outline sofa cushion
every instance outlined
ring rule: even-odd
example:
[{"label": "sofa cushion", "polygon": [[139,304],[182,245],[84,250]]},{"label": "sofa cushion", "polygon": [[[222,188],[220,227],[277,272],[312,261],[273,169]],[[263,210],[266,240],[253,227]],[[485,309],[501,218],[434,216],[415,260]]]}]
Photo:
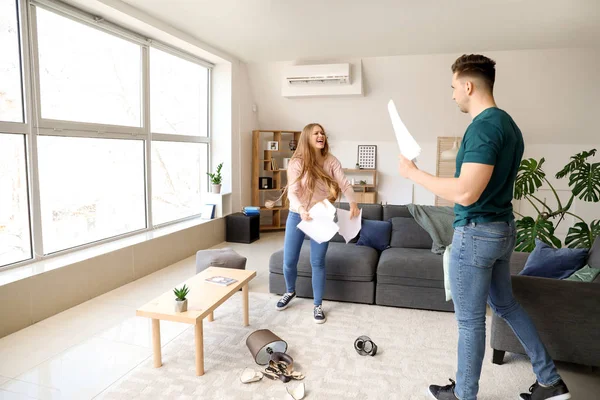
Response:
[{"label": "sofa cushion", "polygon": [[414,286],[432,287],[443,288],[443,256],[432,253],[430,249],[390,248],[382,252],[379,261],[377,269],[377,280],[378,284],[390,284]]},{"label": "sofa cushion", "polygon": [[406,205],[388,205],[386,204],[383,208],[383,220],[389,220],[395,217],[400,217],[413,218],[411,213]]},{"label": "sofa cushion", "polygon": [[[368,247],[342,243],[330,243],[326,255],[326,279],[349,281],[362,281],[369,282],[374,280],[378,257],[378,253],[375,249]],[[310,263],[310,242],[304,240],[301,250],[298,266],[298,276],[312,277],[312,271]],[[269,271],[273,273],[283,274],[283,248],[270,255]]]},{"label": "sofa cushion", "polygon": [[591,282],[595,280],[600,274],[600,268],[591,268],[588,264],[567,278],[565,279],[568,280],[586,282]]},{"label": "sofa cushion", "polygon": [[392,224],[388,221],[376,221],[363,219],[358,242],[356,244],[359,246],[368,246],[380,251],[382,251],[389,247],[390,243],[391,230]]},{"label": "sofa cushion", "polygon": [[391,217],[392,229],[390,244],[391,247],[424,249],[431,249],[433,244],[431,237],[415,220],[414,218],[404,217]]},{"label": "sofa cushion", "polygon": [[549,278],[562,279],[566,278],[582,267],[585,263],[588,256],[588,249],[574,249],[566,248],[556,249],[536,238],[536,246],[527,260],[525,267],[520,275],[544,277]]}]

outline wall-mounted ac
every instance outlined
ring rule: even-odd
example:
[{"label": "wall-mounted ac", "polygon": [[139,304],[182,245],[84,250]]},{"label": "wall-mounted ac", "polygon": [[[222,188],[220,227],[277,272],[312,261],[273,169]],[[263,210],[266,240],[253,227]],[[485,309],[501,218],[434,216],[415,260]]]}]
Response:
[{"label": "wall-mounted ac", "polygon": [[319,64],[309,64],[293,65],[290,63],[284,63],[281,76],[282,96],[290,98],[302,97],[338,96],[359,95],[363,95],[362,76],[362,63],[360,59],[345,63]]},{"label": "wall-mounted ac", "polygon": [[286,81],[291,85],[302,85],[325,84],[350,84],[350,63],[341,63],[339,64],[300,65],[293,66],[286,70]]}]

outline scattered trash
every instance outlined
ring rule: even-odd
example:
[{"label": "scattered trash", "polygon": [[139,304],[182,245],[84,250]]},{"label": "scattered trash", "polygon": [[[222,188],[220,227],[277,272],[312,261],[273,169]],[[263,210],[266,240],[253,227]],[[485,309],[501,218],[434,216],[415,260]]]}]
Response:
[{"label": "scattered trash", "polygon": [[256,371],[250,368],[246,368],[243,372],[239,380],[243,383],[248,383],[260,381],[263,378],[264,374],[260,371]]},{"label": "scattered trash", "polygon": [[[284,352],[287,350],[288,344],[268,329],[262,329],[251,333],[246,340],[246,344],[256,363],[260,365],[267,365],[264,372],[256,371],[250,368],[246,368],[242,373],[240,380],[243,383],[249,383],[259,381],[264,377],[273,380],[280,380],[285,383],[295,380],[301,380],[305,378],[304,374],[298,371],[294,371],[294,361],[292,357]],[[304,398],[305,394],[305,385],[302,383],[292,391],[287,387],[286,400],[299,400]]]},{"label": "scattered trash", "polygon": [[305,385],[302,381],[294,390],[290,391],[290,387],[286,387],[287,393],[286,400],[300,400],[304,398],[305,394]]},{"label": "scattered trash", "polygon": [[368,355],[373,357],[377,352],[377,345],[367,336],[364,335],[357,338],[354,343],[354,347],[358,354],[362,356]]}]

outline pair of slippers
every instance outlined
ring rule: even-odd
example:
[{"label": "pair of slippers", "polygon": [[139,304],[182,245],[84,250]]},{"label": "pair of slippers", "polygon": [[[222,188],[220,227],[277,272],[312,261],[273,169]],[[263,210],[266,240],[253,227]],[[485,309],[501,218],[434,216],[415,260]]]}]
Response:
[{"label": "pair of slippers", "polygon": [[[264,373],[260,371],[256,371],[250,368],[246,368],[241,375],[240,380],[243,383],[250,383],[259,381],[265,376],[273,380],[280,379],[280,376],[272,372],[267,371]],[[300,400],[304,398],[305,394],[305,386],[302,381],[295,389],[291,390],[286,385],[286,390],[287,392],[285,400]],[[299,372],[293,371],[290,375],[291,378],[299,380],[305,377]]]}]

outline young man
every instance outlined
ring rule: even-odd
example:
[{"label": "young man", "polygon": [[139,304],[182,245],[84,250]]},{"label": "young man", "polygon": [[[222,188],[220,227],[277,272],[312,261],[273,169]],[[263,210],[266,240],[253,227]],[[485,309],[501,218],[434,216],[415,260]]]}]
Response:
[{"label": "young man", "polygon": [[493,311],[507,322],[521,342],[531,360],[537,380],[520,398],[526,400],[565,400],[571,397],[538,335],[530,318],[513,297],[509,265],[515,242],[515,227],[512,205],[513,187],[524,149],[521,131],[509,115],[497,107],[493,95],[495,76],[495,61],[481,55],[462,55],[452,66],[452,78],[453,98],[462,112],[469,113],[473,120],[467,129],[457,156],[455,178],[439,178],[419,170],[412,161],[400,156],[399,167],[400,174],[443,198],[455,203],[455,217],[450,266],[451,289],[459,331],[458,350],[458,365],[456,379],[446,386],[430,385],[429,391],[433,398],[440,400],[476,400],[485,348],[485,318],[487,301]]}]

